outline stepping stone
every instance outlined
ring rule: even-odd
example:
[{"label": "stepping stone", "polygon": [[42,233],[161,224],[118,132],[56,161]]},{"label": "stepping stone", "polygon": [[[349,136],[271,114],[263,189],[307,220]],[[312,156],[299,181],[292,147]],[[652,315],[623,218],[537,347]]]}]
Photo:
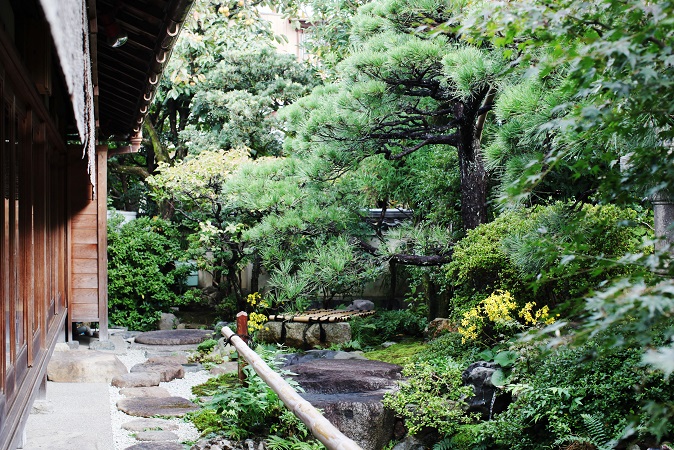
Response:
[{"label": "stepping stone", "polygon": [[160,377],[160,381],[165,382],[169,382],[177,378],[183,378],[185,373],[182,365],[171,363],[147,363],[137,364],[131,368],[130,373],[157,373]]},{"label": "stepping stone", "polygon": [[110,383],[113,378],[128,373],[125,365],[113,354],[87,350],[85,351],[70,351],[54,352],[48,364],[47,371],[47,376],[48,380],[56,382],[76,382],[99,383]]},{"label": "stepping stone", "polygon": [[134,387],[124,388],[120,390],[120,394],[126,397],[153,397],[157,398],[162,397],[168,397],[172,395],[164,388],[156,386],[152,386],[150,387]]},{"label": "stepping stone", "polygon": [[160,382],[160,376],[158,373],[139,372],[135,373],[127,373],[123,375],[117,376],[112,379],[112,386],[121,388],[142,387],[158,386]]},{"label": "stepping stone", "polygon": [[154,356],[150,357],[147,361],[149,363],[170,363],[175,364],[184,365],[189,363],[188,358],[186,354],[173,354],[175,355],[163,356]]},{"label": "stepping stone", "polygon": [[144,442],[126,448],[125,450],[184,450],[184,445],[173,442]]},{"label": "stepping stone", "polygon": [[126,430],[133,432],[138,432],[154,430],[170,431],[178,429],[178,425],[172,422],[162,419],[148,419],[144,418],[142,419],[138,419],[122,424],[121,427]]},{"label": "stepping stone", "polygon": [[162,330],[146,332],[140,334],[135,338],[135,342],[137,343],[149,345],[175,345],[198,344],[211,337],[213,331],[205,330],[183,329],[185,330]]},{"label": "stepping stone", "polygon": [[172,397],[157,398],[145,397],[124,398],[117,402],[117,409],[129,415],[140,417],[167,416],[181,416],[188,412],[199,410],[199,407],[185,398],[172,396]]},{"label": "stepping stone", "polygon": [[180,439],[178,435],[170,431],[144,431],[136,433],[135,438],[139,441],[159,442],[168,441],[172,441]]}]

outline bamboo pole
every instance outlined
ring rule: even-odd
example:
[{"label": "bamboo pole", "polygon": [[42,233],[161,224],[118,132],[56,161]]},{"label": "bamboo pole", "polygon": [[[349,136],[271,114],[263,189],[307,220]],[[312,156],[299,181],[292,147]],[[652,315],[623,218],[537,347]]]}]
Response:
[{"label": "bamboo pole", "polygon": [[222,333],[238,351],[240,357],[245,358],[255,371],[279,397],[284,404],[308,427],[312,434],[330,450],[362,450],[362,448],[342,433],[308,402],[301,397],[279,374],[275,372],[240,338],[228,327],[222,327]]}]

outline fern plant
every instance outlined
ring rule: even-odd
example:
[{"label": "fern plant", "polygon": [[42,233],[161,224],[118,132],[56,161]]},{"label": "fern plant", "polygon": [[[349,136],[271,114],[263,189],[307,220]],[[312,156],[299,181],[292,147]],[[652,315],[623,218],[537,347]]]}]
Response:
[{"label": "fern plant", "polygon": [[584,413],[580,415],[583,421],[584,431],[583,435],[568,435],[558,438],[555,442],[556,447],[566,443],[566,448],[572,448],[574,443],[585,444],[597,450],[612,450],[618,442],[612,439],[607,436],[606,428],[600,415]]}]

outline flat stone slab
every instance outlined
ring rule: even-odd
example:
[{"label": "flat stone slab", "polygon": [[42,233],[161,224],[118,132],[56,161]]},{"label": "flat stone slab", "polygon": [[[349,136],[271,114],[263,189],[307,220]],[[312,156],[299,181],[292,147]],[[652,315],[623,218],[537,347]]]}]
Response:
[{"label": "flat stone slab", "polygon": [[213,331],[205,330],[184,329],[182,330],[162,330],[146,332],[142,333],[135,337],[135,342],[137,343],[149,345],[175,345],[198,344],[211,337]]},{"label": "flat stone slab", "polygon": [[402,366],[400,366],[379,361],[352,359],[316,359],[305,363],[286,366],[287,370],[298,375],[292,376],[307,393],[335,394],[340,393],[362,393],[386,389],[395,388],[397,380],[401,379]]},{"label": "flat stone slab", "polygon": [[166,441],[171,441],[178,440],[180,436],[170,431],[144,431],[136,433],[135,438],[139,441],[161,442]]},{"label": "flat stone slab", "polygon": [[169,382],[175,379],[179,379],[183,378],[185,373],[182,365],[173,363],[165,363],[159,362],[153,363],[145,362],[147,363],[137,364],[132,367],[130,371],[132,373],[155,373],[159,374],[161,382]]},{"label": "flat stone slab", "polygon": [[148,359],[146,363],[168,363],[175,364],[184,365],[189,363],[188,358],[186,354],[174,354],[176,355],[164,356],[153,356]]},{"label": "flat stone slab", "polygon": [[57,382],[110,383],[113,378],[128,373],[126,366],[113,354],[94,351],[81,351],[68,351],[54,352],[48,364],[47,371],[47,376],[48,380]]},{"label": "flat stone slab", "polygon": [[164,388],[156,386],[151,386],[149,387],[134,387],[124,388],[120,390],[120,394],[126,397],[153,397],[157,398],[164,397],[168,397],[172,395]]},{"label": "flat stone slab", "polygon": [[173,442],[143,442],[126,448],[125,450],[184,450],[184,445]]},{"label": "flat stone slab", "polygon": [[127,373],[123,375],[117,376],[112,379],[112,386],[121,388],[142,387],[158,386],[160,382],[160,376],[158,373],[140,372],[135,373]]},{"label": "flat stone slab", "polygon": [[172,396],[160,398],[143,397],[125,398],[117,401],[117,409],[131,416],[144,417],[151,417],[159,415],[164,416],[181,416],[188,412],[194,411],[200,409],[197,405],[184,398]]},{"label": "flat stone slab", "polygon": [[127,422],[120,426],[124,429],[132,432],[155,431],[159,430],[162,431],[172,431],[178,429],[178,425],[172,422],[162,419],[158,419],[142,418]]}]

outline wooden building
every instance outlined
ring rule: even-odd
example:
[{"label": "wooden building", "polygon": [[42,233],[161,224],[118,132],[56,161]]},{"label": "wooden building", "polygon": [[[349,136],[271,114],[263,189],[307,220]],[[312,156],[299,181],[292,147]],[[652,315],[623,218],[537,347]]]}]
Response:
[{"label": "wooden building", "polygon": [[0,186],[4,195],[0,207],[0,359],[0,449],[15,449],[21,444],[23,427],[32,403],[44,388],[46,366],[55,344],[66,339],[73,321],[99,321],[102,339],[107,332],[106,177],[107,146],[100,144],[114,140],[125,142],[117,151],[133,151],[139,146],[139,131],[166,61],[193,0],[0,0]]}]

